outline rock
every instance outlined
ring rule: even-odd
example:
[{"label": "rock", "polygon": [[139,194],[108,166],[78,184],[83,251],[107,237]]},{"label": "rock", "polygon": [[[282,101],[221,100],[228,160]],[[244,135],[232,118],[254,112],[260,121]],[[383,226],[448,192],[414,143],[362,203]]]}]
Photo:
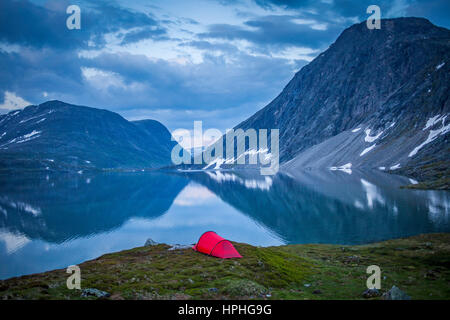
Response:
[{"label": "rock", "polygon": [[350,256],[346,257],[345,261],[343,262],[348,263],[359,263],[360,261],[360,257],[355,255],[354,256]]},{"label": "rock", "polygon": [[83,289],[82,292],[81,297],[85,297],[94,296],[98,298],[106,298],[110,296],[111,295],[107,292],[103,291],[93,288],[85,288],[87,289]]},{"label": "rock", "polygon": [[367,289],[367,290],[363,292],[362,296],[365,298],[372,298],[376,297],[381,296],[381,292],[377,289],[373,288],[375,289]]},{"label": "rock", "polygon": [[195,282],[191,279],[189,277],[187,281],[192,284]]},{"label": "rock", "polygon": [[145,243],[144,246],[153,246],[158,245],[158,243],[154,241],[150,238],[148,238]]},{"label": "rock", "polygon": [[424,278],[428,279],[433,280],[437,279],[439,275],[437,274],[439,273],[433,270],[429,270],[424,274]]},{"label": "rock", "polygon": [[172,245],[168,250],[170,251],[175,250],[188,249],[192,247],[191,245],[187,245],[175,244],[176,245]]},{"label": "rock", "polygon": [[321,294],[322,293],[321,290],[317,289],[313,291],[313,294]]},{"label": "rock", "polygon": [[390,290],[383,294],[383,299],[386,300],[409,300],[412,298],[409,296],[394,285]]}]

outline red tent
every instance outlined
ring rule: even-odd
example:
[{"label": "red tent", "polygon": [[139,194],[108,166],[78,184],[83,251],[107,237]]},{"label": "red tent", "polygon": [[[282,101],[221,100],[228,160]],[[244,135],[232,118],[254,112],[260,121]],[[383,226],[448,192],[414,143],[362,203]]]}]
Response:
[{"label": "red tent", "polygon": [[229,240],[224,239],[213,231],[207,231],[201,235],[197,244],[192,248],[196,251],[209,255],[225,259],[228,258],[243,258],[234,247]]}]

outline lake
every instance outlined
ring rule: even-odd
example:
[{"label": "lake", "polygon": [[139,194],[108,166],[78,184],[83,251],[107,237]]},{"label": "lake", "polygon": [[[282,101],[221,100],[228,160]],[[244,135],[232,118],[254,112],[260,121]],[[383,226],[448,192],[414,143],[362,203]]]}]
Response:
[{"label": "lake", "polygon": [[308,243],[361,244],[425,233],[450,231],[450,193],[445,191],[426,191],[399,189],[410,181],[406,178],[376,171],[372,172],[306,171],[294,177],[284,174],[263,177],[256,171],[231,171],[99,173],[67,174],[48,172],[0,175],[0,279],[61,268],[95,258],[106,253],[142,246],[148,238],[170,244],[193,244],[204,231],[213,230],[227,239],[262,246]]}]

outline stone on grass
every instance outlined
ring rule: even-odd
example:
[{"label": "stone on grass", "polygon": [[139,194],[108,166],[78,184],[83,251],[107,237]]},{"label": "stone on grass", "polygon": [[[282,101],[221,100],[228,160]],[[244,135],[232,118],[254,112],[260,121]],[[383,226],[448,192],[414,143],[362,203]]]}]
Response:
[{"label": "stone on grass", "polygon": [[158,243],[154,241],[150,238],[148,238],[145,243],[144,246],[153,246],[158,245]]},{"label": "stone on grass", "polygon": [[107,292],[103,291],[93,288],[85,288],[87,289],[83,289],[82,292],[81,296],[83,297],[87,297],[94,296],[98,298],[106,298],[110,296],[111,295]]},{"label": "stone on grass", "polygon": [[176,250],[188,249],[192,247],[192,245],[186,245],[176,244],[174,245],[173,245],[168,249],[169,251]]},{"label": "stone on grass", "polygon": [[367,289],[367,290],[363,292],[362,296],[365,298],[372,298],[376,297],[381,296],[381,291],[375,288],[373,289]]},{"label": "stone on grass", "polygon": [[360,261],[360,257],[356,255],[352,255],[354,256],[349,256],[345,258],[344,262],[347,263],[359,263]]},{"label": "stone on grass", "polygon": [[409,296],[394,285],[390,290],[383,294],[383,299],[386,300],[409,300],[412,298]]}]

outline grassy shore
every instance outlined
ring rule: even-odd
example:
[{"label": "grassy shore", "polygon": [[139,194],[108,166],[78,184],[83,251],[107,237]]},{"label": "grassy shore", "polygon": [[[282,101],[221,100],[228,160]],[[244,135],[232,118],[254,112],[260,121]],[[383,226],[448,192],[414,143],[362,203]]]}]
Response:
[{"label": "grassy shore", "polygon": [[[406,188],[412,189],[435,190],[450,190],[450,161],[448,160],[436,161],[432,159],[427,159],[421,164],[417,164],[409,166],[396,171],[395,172],[391,171],[390,173],[394,173],[404,175],[418,180],[420,183],[408,185],[403,187]],[[447,153],[450,152],[450,149],[447,149]]]},{"label": "grassy shore", "polygon": [[[378,265],[382,270],[381,293],[395,285],[414,299],[450,299],[450,234],[428,234],[360,246],[324,245],[291,245],[261,248],[241,243],[233,243],[244,258],[225,260],[207,256],[188,249],[168,250],[171,246],[163,244],[141,247],[104,255],[96,259],[81,264],[81,288],[94,288],[111,293],[110,299],[363,299],[362,294],[366,289],[366,268],[370,265]],[[7,299],[96,299],[96,297],[81,298],[81,290],[70,290],[65,286],[68,275],[64,269],[0,281],[0,298]]]}]

